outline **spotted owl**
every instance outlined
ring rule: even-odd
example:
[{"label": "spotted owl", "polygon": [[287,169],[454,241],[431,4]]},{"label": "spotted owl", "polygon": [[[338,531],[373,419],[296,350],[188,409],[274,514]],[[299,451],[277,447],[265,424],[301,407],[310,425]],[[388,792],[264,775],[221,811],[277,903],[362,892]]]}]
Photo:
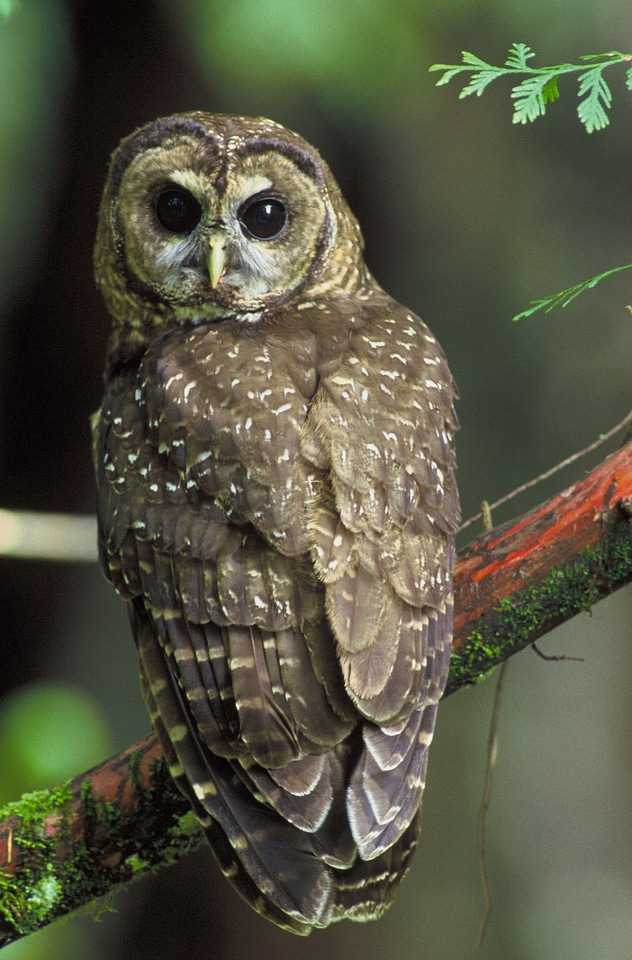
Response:
[{"label": "spotted owl", "polygon": [[95,255],[96,278],[114,322],[107,350],[104,403],[93,419],[101,563],[128,608],[139,655],[142,691],[173,777],[193,808],[225,875],[257,912],[300,935],[344,918],[360,921],[379,917],[394,897],[417,843],[419,810],[438,701],[446,684],[451,638],[454,537],[459,512],[454,473],[455,389],[443,352],[423,321],[382,291],[363,262],[363,236],[327,166],[304,139],[272,121],[195,112],[153,121],[123,140],[114,153],[101,206]]}]

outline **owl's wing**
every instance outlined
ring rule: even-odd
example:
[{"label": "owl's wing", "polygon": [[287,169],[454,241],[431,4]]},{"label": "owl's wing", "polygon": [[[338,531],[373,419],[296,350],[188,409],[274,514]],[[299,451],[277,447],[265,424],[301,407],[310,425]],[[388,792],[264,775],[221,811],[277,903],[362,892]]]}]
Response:
[{"label": "owl's wing", "polygon": [[[172,770],[205,823],[212,847],[239,890],[260,912],[290,917],[289,926],[322,925],[343,915],[353,896],[359,915],[378,915],[402,876],[393,871],[381,886],[376,870],[407,862],[413,846],[410,824],[419,802],[434,711],[447,668],[450,596],[436,581],[423,591],[411,578],[422,564],[414,539],[436,536],[436,549],[425,546],[433,570],[450,569],[449,532],[427,520],[428,505],[419,492],[431,466],[407,462],[416,443],[430,444],[415,412],[407,422],[399,409],[371,411],[366,385],[356,380],[363,411],[344,394],[348,369],[323,375],[318,391],[309,354],[293,353],[291,376],[283,366],[288,350],[257,342],[240,373],[238,345],[215,328],[205,336],[193,335],[169,349],[158,343],[139,373],[123,370],[111,380],[97,429],[102,555],[110,577],[121,594],[132,602],[147,700]],[[248,419],[255,390],[264,409],[253,431]],[[373,871],[356,861],[348,820],[362,858],[376,858]],[[357,718],[351,700],[369,721],[350,735]],[[397,417],[407,426],[398,459]],[[382,460],[373,450],[386,443]]]},{"label": "owl's wing", "polygon": [[452,571],[459,510],[454,471],[455,389],[442,351],[422,321],[389,300],[388,310],[378,311],[350,339],[346,352],[325,369],[302,442],[302,453],[316,465],[329,471],[330,483],[315,508],[311,527],[316,567],[326,586],[326,603],[347,691],[360,713],[370,721],[363,728],[365,750],[351,778],[347,802],[353,833],[363,859],[380,855],[401,835],[419,804],[424,783],[428,746],[433,734],[436,706],[447,681],[452,627]]},{"label": "owl's wing", "polygon": [[308,934],[311,927],[328,923],[332,886],[331,870],[314,855],[311,834],[298,829],[269,807],[254,801],[252,791],[240,776],[238,764],[209,752],[193,719],[187,698],[177,681],[163,646],[157,642],[153,627],[141,604],[135,604],[140,613],[134,627],[140,654],[142,687],[154,727],[174,777],[200,820],[221,869],[242,896],[259,912],[277,924],[300,934]]},{"label": "owl's wing", "polygon": [[[181,422],[189,410],[155,395],[169,383],[171,366],[162,354],[162,376],[154,377],[139,400],[139,377],[127,370],[111,380],[95,432],[101,548],[106,570],[121,595],[130,601],[146,700],[172,771],[202,819],[217,857],[241,893],[259,910],[294,928],[327,924],[333,904],[333,867],[348,868],[356,853],[344,811],[345,779],[353,744],[345,743],[355,721],[333,653],[313,667],[309,638],[327,631],[322,585],[315,579],[306,558],[290,557],[274,548],[241,517],[245,508],[266,499],[251,476],[246,492],[246,468],[228,442],[211,457],[208,437]],[[278,524],[272,506],[261,522]],[[235,425],[234,405],[224,416]],[[278,510],[289,510],[281,495]],[[235,519],[229,518],[231,494]],[[178,383],[184,396],[189,383]]]}]

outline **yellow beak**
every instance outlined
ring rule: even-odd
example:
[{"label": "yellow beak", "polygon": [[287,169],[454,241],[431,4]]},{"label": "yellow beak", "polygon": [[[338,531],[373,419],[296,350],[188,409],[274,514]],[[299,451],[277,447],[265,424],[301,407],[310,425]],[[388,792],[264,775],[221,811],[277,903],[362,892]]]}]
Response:
[{"label": "yellow beak", "polygon": [[209,242],[208,268],[211,285],[214,289],[221,280],[225,270],[226,255],[225,240],[224,234],[221,231],[212,235]]}]

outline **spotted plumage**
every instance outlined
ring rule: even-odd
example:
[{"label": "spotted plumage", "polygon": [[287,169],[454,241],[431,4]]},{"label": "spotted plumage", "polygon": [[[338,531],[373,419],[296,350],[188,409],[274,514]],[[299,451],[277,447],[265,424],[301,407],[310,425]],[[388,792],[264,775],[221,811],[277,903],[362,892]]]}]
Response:
[{"label": "spotted plumage", "polygon": [[455,390],[443,353],[424,323],[382,291],[363,263],[361,232],[323,160],[301,137],[269,121],[194,113],[155,121],[125,139],[114,154],[101,208],[95,258],[96,276],[114,321],[106,362],[104,403],[94,418],[94,453],[98,484],[101,559],[105,572],[127,603],[139,652],[143,693],[173,776],[197,813],[223,871],[244,897],[267,918],[299,934],[346,917],[360,921],[380,916],[392,900],[416,845],[419,811],[436,711],[447,677],[451,635],[453,539],[458,517],[453,448]]}]

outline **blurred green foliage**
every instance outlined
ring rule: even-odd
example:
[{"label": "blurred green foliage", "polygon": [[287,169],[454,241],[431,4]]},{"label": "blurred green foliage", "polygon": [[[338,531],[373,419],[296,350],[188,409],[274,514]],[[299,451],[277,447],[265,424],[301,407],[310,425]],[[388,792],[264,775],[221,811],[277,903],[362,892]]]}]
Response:
[{"label": "blurred green foliage", "polygon": [[3,960],[99,960],[104,956],[88,932],[76,923],[72,924],[62,924],[58,923],[37,933],[16,942],[3,949]]},{"label": "blurred green foliage", "polygon": [[106,719],[93,699],[82,691],[67,684],[41,683],[20,688],[0,702],[0,805],[16,799],[23,793],[55,786],[89,768],[109,756],[113,749]]},{"label": "blurred green foliage", "polygon": [[14,13],[18,6],[17,0],[0,0],[0,19],[7,19]]},{"label": "blurred green foliage", "polygon": [[405,88],[418,101],[422,79],[420,75],[420,54],[425,44],[419,29],[419,3],[414,0],[401,0],[388,4],[381,0],[308,0],[298,3],[293,0],[235,0],[231,2],[186,0],[182,5],[167,4],[196,55],[200,67],[222,94],[236,102],[254,97],[266,111],[281,100],[297,98],[311,89],[316,90],[335,109],[347,112],[391,109]]},{"label": "blurred green foliage", "polygon": [[2,266],[0,272],[0,309],[11,294],[15,296],[29,278],[29,265],[40,243],[46,202],[59,167],[60,115],[64,97],[72,76],[72,56],[67,20],[63,4],[57,0],[34,0],[14,7],[5,23],[0,20],[0,182],[6,186],[0,193],[0,241],[2,245]]}]

